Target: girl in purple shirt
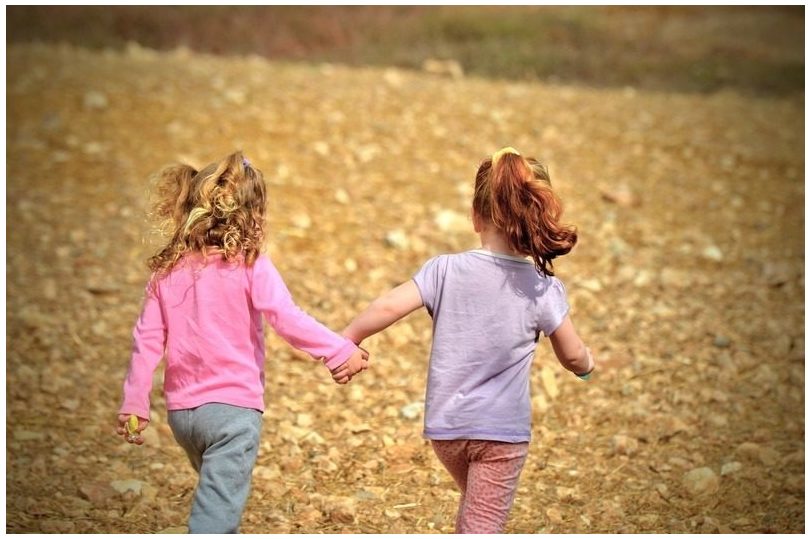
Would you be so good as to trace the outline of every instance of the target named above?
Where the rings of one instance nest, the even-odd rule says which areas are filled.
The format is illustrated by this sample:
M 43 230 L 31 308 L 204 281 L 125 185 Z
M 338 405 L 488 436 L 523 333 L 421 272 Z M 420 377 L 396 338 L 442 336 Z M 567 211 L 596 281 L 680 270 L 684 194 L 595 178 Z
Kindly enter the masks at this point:
M 482 240 L 480 249 L 429 259 L 412 279 L 381 296 L 353 320 L 342 333 L 358 344 L 423 305 L 433 320 L 433 336 L 426 393 L 424 434 L 462 491 L 455 529 L 459 533 L 499 533 L 504 527 L 527 453 L 531 430 L 530 419 L 529 372 L 535 348 L 541 334 L 549 338 L 557 358 L 566 369 L 586 379 L 594 368 L 594 361 L 570 321 L 564 286 L 553 274 L 552 260 L 571 251 L 577 240 L 576 230 L 559 224 L 561 209 L 544 167 L 534 159 L 526 159 L 511 148 L 504 148 L 481 163 L 477 172 L 472 207 L 473 225 Z M 336 382 L 346 382 L 352 371 L 342 367 L 332 371 Z
M 324 361 L 331 371 L 340 366 L 347 379 L 367 367 L 367 356 L 349 340 L 327 329 L 295 304 L 280 275 L 268 257 L 260 253 L 264 234 L 266 190 L 262 173 L 237 152 L 198 171 L 187 165 L 172 166 L 161 173 L 155 215 L 165 221 L 172 235 L 170 241 L 148 261 L 153 274 L 147 286 L 143 308 L 134 329 L 132 357 L 124 383 L 117 430 L 130 443 L 143 444 L 142 431 L 148 426 L 153 372 L 162 358 L 166 359 L 164 390 L 170 426 L 177 442 L 183 447 L 199 476 L 188 525 L 190 533 L 236 533 L 250 489 L 250 479 L 257 454 L 264 401 L 264 361 L 263 318 L 292 346 Z M 129 427 L 131 417 L 137 417 L 137 428 Z

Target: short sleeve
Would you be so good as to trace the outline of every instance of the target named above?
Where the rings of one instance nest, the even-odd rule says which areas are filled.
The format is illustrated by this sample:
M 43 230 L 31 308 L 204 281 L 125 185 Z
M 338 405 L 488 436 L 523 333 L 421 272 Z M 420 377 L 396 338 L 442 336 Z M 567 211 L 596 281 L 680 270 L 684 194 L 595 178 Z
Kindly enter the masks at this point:
M 441 276 L 442 256 L 438 256 L 430 259 L 419 269 L 413 277 L 413 279 L 418 289 L 425 307 L 432 316 L 437 295 L 441 287 Z
M 542 298 L 540 305 L 540 311 L 538 329 L 547 337 L 556 331 L 568 313 L 570 308 L 567 300 L 567 296 L 565 288 L 562 282 L 555 277 L 550 277 L 551 282 Z

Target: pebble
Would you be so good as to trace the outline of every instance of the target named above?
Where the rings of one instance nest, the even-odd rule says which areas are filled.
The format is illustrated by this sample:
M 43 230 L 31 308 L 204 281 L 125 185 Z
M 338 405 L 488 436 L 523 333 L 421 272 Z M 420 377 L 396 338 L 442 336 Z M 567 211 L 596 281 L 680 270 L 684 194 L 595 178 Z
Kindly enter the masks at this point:
M 425 72 L 436 75 L 449 77 L 453 79 L 460 79 L 464 77 L 464 71 L 460 63 L 455 60 L 443 60 L 428 58 L 423 61 L 422 68 Z
M 340 204 L 346 205 L 350 203 L 351 201 L 349 194 L 345 190 L 341 188 L 336 190 L 334 196 L 335 200 Z
M 555 525 L 561 524 L 563 521 L 563 516 L 561 510 L 555 506 L 551 506 L 546 511 L 546 515 L 551 523 Z
M 727 348 L 731 345 L 731 341 L 728 337 L 719 334 L 715 336 L 713 341 L 713 345 L 718 348 Z
M 778 287 L 790 281 L 793 277 L 793 267 L 788 262 L 769 262 L 764 265 L 762 273 L 764 279 L 767 284 L 772 287 Z
M 344 262 L 344 268 L 345 268 L 347 272 L 352 273 L 356 272 L 358 268 L 358 264 L 355 260 L 351 258 L 347 258 Z
M 724 476 L 732 474 L 742 469 L 742 464 L 736 461 L 732 461 L 722 465 L 720 475 Z
M 110 486 L 118 493 L 123 494 L 130 491 L 137 495 L 140 495 L 145 484 L 144 482 L 134 479 L 128 479 L 124 480 L 115 480 L 110 482 Z
M 583 280 L 580 284 L 583 288 L 592 292 L 598 292 L 602 290 L 603 286 L 600 280 L 596 278 L 589 279 Z
M 705 467 L 700 467 L 692 470 L 686 473 L 683 478 L 684 485 L 689 493 L 695 496 L 700 496 L 712 494 L 718 491 L 720 483 L 719 478 L 711 468 Z
M 638 452 L 638 441 L 634 438 L 624 435 L 614 435 L 611 439 L 611 450 L 614 454 L 632 456 Z
M 714 245 L 710 245 L 705 248 L 701 253 L 704 258 L 715 261 L 722 261 L 724 257 L 722 252 L 718 247 Z
M 304 230 L 308 229 L 312 226 L 312 221 L 309 215 L 305 213 L 301 212 L 294 215 L 291 220 L 293 225 L 297 228 Z
M 402 250 L 406 250 L 410 246 L 410 242 L 405 232 L 400 229 L 395 229 L 387 233 L 385 237 L 385 244 L 396 249 Z
M 58 294 L 58 288 L 55 279 L 48 278 L 43 281 L 42 288 L 43 295 L 45 299 L 49 300 L 53 300 L 57 298 Z
M 97 91 L 87 91 L 83 98 L 83 104 L 86 109 L 93 110 L 101 110 L 108 107 L 108 98 L 104 93 Z
M 319 155 L 323 157 L 327 157 L 330 153 L 330 148 L 329 144 L 323 141 L 318 141 L 313 144 L 313 150 Z
M 407 419 L 415 419 L 419 418 L 424 408 L 424 403 L 420 401 L 416 401 L 408 404 L 404 406 L 400 409 L 400 415 Z
M 117 493 L 109 484 L 98 482 L 82 483 L 78 488 L 80 497 L 90 502 L 96 507 L 102 506 L 105 503 Z
M 737 447 L 735 453 L 742 457 L 758 461 L 769 466 L 774 465 L 780 460 L 780 456 L 778 452 L 769 448 L 760 446 L 760 445 L 753 442 L 744 442 Z

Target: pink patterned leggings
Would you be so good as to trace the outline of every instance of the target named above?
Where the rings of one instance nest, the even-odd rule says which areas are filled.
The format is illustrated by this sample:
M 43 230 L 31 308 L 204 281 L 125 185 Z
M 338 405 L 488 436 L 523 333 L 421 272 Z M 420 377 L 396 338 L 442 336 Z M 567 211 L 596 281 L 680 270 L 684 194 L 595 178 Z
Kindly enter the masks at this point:
M 458 513 L 456 519 L 456 533 L 500 533 L 504 527 L 516 493 L 518 480 L 528 453 L 528 442 L 520 443 L 512 443 L 484 440 L 432 440 L 432 446 L 437 456 L 459 486 L 461 493 Z

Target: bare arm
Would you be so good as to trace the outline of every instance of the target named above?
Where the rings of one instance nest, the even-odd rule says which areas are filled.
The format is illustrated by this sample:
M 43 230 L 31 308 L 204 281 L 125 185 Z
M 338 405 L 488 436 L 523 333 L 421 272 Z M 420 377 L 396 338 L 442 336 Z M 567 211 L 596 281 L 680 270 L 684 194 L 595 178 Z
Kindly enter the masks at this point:
M 354 342 L 359 343 L 368 337 L 381 331 L 423 305 L 422 299 L 414 280 L 409 280 L 398 286 L 374 300 L 366 309 L 355 317 L 344 330 L 343 334 Z
M 585 345 L 577 333 L 569 316 L 566 316 L 560 325 L 549 337 L 556 356 L 564 368 L 578 375 L 583 375 L 589 373 L 594 369 L 595 365 L 589 349 Z

